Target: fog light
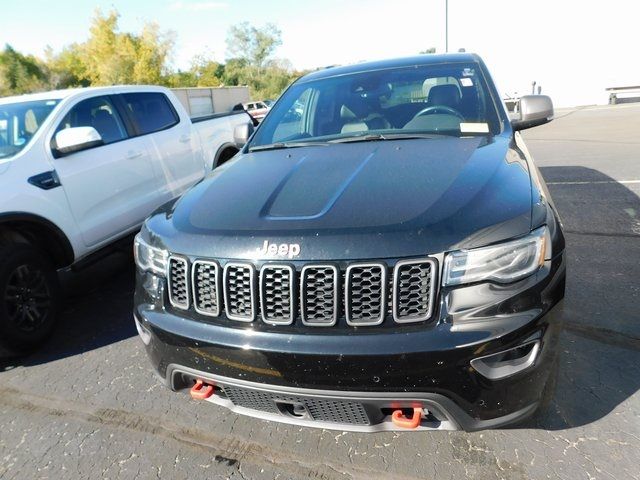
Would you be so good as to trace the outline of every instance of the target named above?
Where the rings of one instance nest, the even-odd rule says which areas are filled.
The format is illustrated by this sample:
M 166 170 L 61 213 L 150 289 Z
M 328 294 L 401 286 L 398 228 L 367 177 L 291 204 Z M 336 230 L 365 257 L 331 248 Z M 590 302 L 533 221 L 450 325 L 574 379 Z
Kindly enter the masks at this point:
M 148 294 L 154 299 L 160 298 L 162 293 L 161 290 L 161 279 L 154 274 L 150 273 L 145 273 L 143 280 L 143 287 Z
M 471 365 L 478 373 L 491 380 L 500 380 L 516 374 L 532 366 L 535 362 L 539 353 L 541 344 L 539 340 L 531 341 L 505 351 L 477 358 L 471 361 Z

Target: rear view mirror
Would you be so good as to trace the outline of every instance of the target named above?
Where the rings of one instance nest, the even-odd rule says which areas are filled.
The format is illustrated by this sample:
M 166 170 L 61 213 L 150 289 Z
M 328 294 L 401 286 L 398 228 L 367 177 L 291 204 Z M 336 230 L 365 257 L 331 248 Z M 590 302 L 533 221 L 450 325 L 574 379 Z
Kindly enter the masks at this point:
M 511 121 L 512 127 L 514 131 L 521 130 L 541 125 L 550 122 L 553 118 L 554 113 L 553 104 L 551 98 L 545 95 L 527 95 L 521 97 L 519 103 L 519 117 Z
M 83 126 L 64 129 L 58 132 L 55 136 L 55 145 L 54 152 L 58 158 L 72 153 L 102 145 L 103 141 L 99 133 L 93 127 Z
M 236 125 L 234 129 L 234 136 L 233 134 L 235 144 L 238 148 L 242 148 L 247 142 L 254 130 L 253 124 L 249 123 L 244 123 L 246 124 Z

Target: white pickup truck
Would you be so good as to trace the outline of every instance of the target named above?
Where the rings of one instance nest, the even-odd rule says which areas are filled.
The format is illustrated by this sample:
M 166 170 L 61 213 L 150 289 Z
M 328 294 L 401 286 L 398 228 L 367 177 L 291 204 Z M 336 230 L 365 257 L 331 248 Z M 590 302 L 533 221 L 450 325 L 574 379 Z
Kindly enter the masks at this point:
M 149 86 L 116 86 L 57 91 L 0 99 L 0 349 L 18 352 L 35 346 L 47 336 L 53 326 L 60 298 L 56 270 L 70 266 L 81 266 L 109 247 L 137 232 L 144 219 L 155 209 L 180 195 L 210 171 L 233 156 L 238 150 L 234 132 L 246 137 L 251 128 L 251 117 L 242 110 L 192 120 L 174 94 L 166 88 Z

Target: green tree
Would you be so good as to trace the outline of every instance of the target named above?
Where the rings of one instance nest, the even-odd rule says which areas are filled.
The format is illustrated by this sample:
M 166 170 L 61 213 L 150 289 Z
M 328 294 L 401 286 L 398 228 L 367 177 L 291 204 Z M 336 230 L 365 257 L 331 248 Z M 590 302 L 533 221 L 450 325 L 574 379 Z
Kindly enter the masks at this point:
M 174 33 L 161 31 L 156 23 L 147 23 L 140 33 L 121 32 L 118 25 L 119 15 L 114 9 L 106 15 L 97 9 L 90 26 L 89 38 L 86 42 L 69 44 L 56 54 L 49 46 L 45 51 L 44 60 L 17 52 L 8 45 L 0 53 L 0 95 L 31 92 L 41 90 L 96 85 L 133 84 L 162 84 L 174 87 L 184 87 L 232 85 L 247 85 L 254 98 L 275 98 L 302 72 L 295 72 L 289 61 L 271 58 L 275 50 L 281 43 L 281 31 L 271 23 L 259 29 L 246 23 L 230 28 L 227 39 L 230 58 L 225 65 L 214 60 L 212 55 L 204 54 L 195 56 L 188 70 L 171 71 L 169 67 L 174 44 Z
M 271 23 L 266 24 L 263 28 L 257 28 L 251 25 L 247 22 L 243 22 L 230 28 L 227 37 L 227 51 L 231 58 L 240 58 L 246 60 L 248 64 L 254 67 L 260 68 L 264 67 L 266 61 L 274 52 L 276 48 L 282 44 L 281 36 L 281 32 L 275 24 Z
M 140 84 L 162 84 L 166 76 L 169 72 L 168 64 L 170 60 L 175 41 L 175 36 L 173 32 L 162 32 L 157 23 L 148 23 L 144 27 L 140 36 L 134 38 L 134 43 L 136 58 L 133 74 L 133 83 Z
M 49 72 L 48 82 L 51 88 L 58 89 L 74 87 L 85 87 L 90 86 L 90 82 L 86 66 L 84 62 L 82 47 L 79 43 L 73 43 L 63 48 L 64 49 L 56 55 L 50 47 L 45 48 L 45 61 Z
M 109 85 L 130 83 L 139 84 L 145 83 L 158 84 L 164 83 L 168 69 L 167 65 L 172 51 L 174 42 L 172 33 L 163 33 L 156 24 L 151 23 L 146 25 L 140 35 L 118 32 L 118 21 L 119 15 L 115 10 L 106 15 L 97 10 L 90 29 L 90 37 L 82 47 L 83 55 L 83 61 L 86 67 L 87 77 L 92 85 Z
M 282 91 L 295 77 L 289 62 L 271 58 L 277 47 L 282 44 L 281 37 L 281 32 L 276 25 L 270 23 L 259 29 L 245 22 L 229 28 L 227 39 L 227 52 L 230 57 L 225 66 L 224 70 L 223 83 L 230 85 L 249 85 L 252 98 L 273 98 L 279 95 Z
M 45 90 L 48 86 L 46 66 L 34 56 L 21 54 L 7 44 L 2 52 L 0 52 L 0 96 L 28 93 L 36 91 Z
M 436 49 L 435 47 L 431 47 L 427 49 L 419 52 L 421 54 L 434 54 L 436 53 Z
M 195 81 L 195 86 L 206 87 L 216 87 L 222 85 L 224 74 L 225 66 L 203 55 L 198 55 L 193 58 L 190 71 L 192 74 Z

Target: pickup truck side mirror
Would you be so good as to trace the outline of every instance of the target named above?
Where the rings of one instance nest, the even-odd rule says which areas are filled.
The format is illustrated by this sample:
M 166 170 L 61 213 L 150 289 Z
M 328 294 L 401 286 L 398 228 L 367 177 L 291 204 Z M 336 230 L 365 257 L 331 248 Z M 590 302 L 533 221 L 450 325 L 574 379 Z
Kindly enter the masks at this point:
M 99 133 L 92 127 L 84 126 L 82 127 L 74 127 L 61 130 L 55 136 L 55 145 L 53 150 L 56 157 L 61 157 L 76 152 L 103 145 L 103 141 Z
M 520 116 L 510 122 L 514 131 L 517 131 L 541 125 L 550 122 L 553 118 L 554 113 L 553 104 L 551 98 L 545 95 L 528 95 L 520 97 L 519 108 Z
M 247 142 L 254 130 L 253 124 L 249 123 L 238 125 L 235 126 L 233 136 L 235 145 L 239 148 L 242 148 Z

